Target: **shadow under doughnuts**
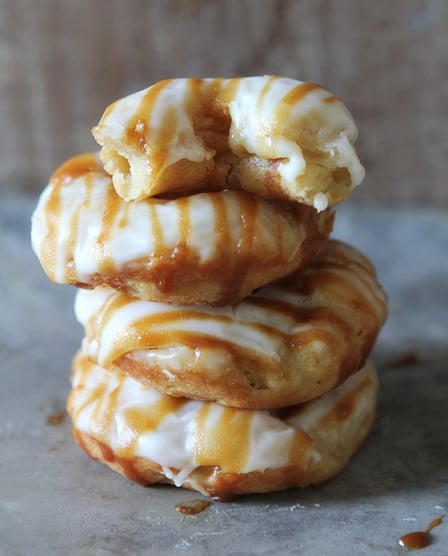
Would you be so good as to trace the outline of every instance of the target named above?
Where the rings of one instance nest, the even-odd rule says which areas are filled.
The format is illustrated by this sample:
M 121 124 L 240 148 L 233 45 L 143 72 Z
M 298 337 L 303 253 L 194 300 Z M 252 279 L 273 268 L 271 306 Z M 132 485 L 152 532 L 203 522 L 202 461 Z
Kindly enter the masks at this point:
M 448 492 L 448 452 L 446 445 L 448 428 L 446 423 L 448 392 L 448 374 L 443 364 L 433 362 L 430 374 L 426 364 L 402 365 L 392 369 L 379 368 L 380 390 L 376 422 L 368 438 L 340 475 L 321 485 L 304 489 L 295 489 L 269 494 L 269 505 L 290 506 L 293 500 L 304 507 L 332 504 L 339 505 L 342 497 L 346 502 L 359 502 L 370 499 L 377 504 L 379 499 L 389 497 L 395 493 L 400 496 L 407 495 L 411 497 L 424 491 L 438 493 Z M 233 500 L 239 504 L 252 504 L 257 499 L 263 505 L 267 500 L 262 494 Z

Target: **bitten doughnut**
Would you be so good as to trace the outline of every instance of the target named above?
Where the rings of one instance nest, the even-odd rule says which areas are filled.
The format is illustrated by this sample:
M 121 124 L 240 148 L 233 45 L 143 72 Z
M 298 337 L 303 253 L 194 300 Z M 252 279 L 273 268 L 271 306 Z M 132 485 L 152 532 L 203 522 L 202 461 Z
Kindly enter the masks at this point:
M 48 277 L 56 283 L 67 283 L 89 287 L 105 284 L 139 298 L 174 303 L 205 303 L 217 305 L 234 302 L 251 293 L 255 289 L 306 264 L 324 243 L 331 231 L 333 216 L 330 210 L 320 213 L 304 205 L 263 200 L 242 190 L 205 193 L 170 199 L 151 198 L 136 202 L 126 202 L 116 194 L 109 175 L 105 172 L 96 155 L 87 153 L 69 160 L 56 171 L 40 198 L 32 219 L 32 245 Z
M 138 380 L 171 395 L 214 401 L 233 407 L 264 409 L 301 403 L 329 391 L 362 366 L 369 354 L 386 316 L 386 298 L 369 261 L 354 248 L 330 239 L 325 246 L 306 268 L 276 283 L 266 286 L 237 304 L 218 308 L 191 305 L 175 306 L 165 303 L 143 302 L 107 288 L 78 292 L 75 304 L 76 316 L 85 329 L 84 349 L 94 361 L 106 368 L 115 365 Z
M 142 484 L 165 482 L 192 489 L 214 498 L 227 499 L 240 494 L 271 491 L 320 483 L 332 477 L 340 471 L 367 435 L 374 419 L 377 387 L 376 373 L 369 363 L 335 390 L 307 404 L 270 412 L 244 410 L 225 407 L 215 403 L 194 401 L 183 398 L 172 398 L 144 385 L 115 369 L 104 370 L 80 354 L 74 360 L 72 380 L 73 387 L 68 400 L 68 410 L 72 418 L 76 440 L 89 455 L 129 478 Z
M 231 79 L 201 79 L 197 78 L 165 80 L 117 101 L 107 108 L 99 123 L 91 132 L 102 147 L 101 157 L 119 195 L 129 201 L 168 192 L 182 193 L 238 187 L 266 198 L 298 201 L 322 210 L 347 198 L 364 177 L 364 170 L 353 147 L 357 134 L 356 125 L 344 104 L 336 97 L 318 85 L 275 76 L 259 76 Z

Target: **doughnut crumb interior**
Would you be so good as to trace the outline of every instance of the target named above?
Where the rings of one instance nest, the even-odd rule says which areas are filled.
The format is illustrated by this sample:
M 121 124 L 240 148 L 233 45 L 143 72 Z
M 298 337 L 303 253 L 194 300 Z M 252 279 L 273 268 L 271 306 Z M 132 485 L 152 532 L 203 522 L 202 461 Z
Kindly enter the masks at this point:
M 364 177 L 364 170 L 354 149 L 357 129 L 352 117 L 341 101 L 319 85 L 276 76 L 261 76 L 229 79 L 201 79 L 197 78 L 165 80 L 126 97 L 110 105 L 93 131 L 94 137 L 101 146 L 101 157 L 119 195 L 128 201 L 171 192 L 179 193 L 240 188 L 263 197 L 300 202 L 322 210 L 347 198 Z
M 166 79 L 109 105 L 92 132 L 100 151 L 75 155 L 57 168 L 40 196 L 32 216 L 31 245 L 45 272 L 52 282 L 76 286 L 75 316 L 85 332 L 82 344 L 72 360 L 71 387 L 67 403 L 76 442 L 92 458 L 141 485 L 164 483 L 196 491 L 215 500 L 319 484 L 334 477 L 345 467 L 367 437 L 375 419 L 378 381 L 371 354 L 387 315 L 387 297 L 368 258 L 358 250 L 331 237 L 338 204 L 348 198 L 365 175 L 354 146 L 358 131 L 351 114 L 339 99 L 319 85 L 279 76 Z

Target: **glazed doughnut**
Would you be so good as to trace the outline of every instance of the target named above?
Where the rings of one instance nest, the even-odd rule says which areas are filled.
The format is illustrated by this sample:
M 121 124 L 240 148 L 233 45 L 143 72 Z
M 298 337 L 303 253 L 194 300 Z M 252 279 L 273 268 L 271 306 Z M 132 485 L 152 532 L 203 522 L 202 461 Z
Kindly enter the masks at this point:
M 330 239 L 321 251 L 306 268 L 276 283 L 266 286 L 236 305 L 215 308 L 140 301 L 108 288 L 79 291 L 75 303 L 75 312 L 78 320 L 85 328 L 84 348 L 93 361 L 106 368 L 114 365 L 143 383 L 148 384 L 170 395 L 213 401 L 227 406 L 256 409 L 265 409 L 296 404 L 312 399 L 332 389 L 363 365 L 370 352 L 386 316 L 386 298 L 369 261 L 354 248 Z
M 307 404 L 270 412 L 227 408 L 215 403 L 195 401 L 164 395 L 113 368 L 104 370 L 79 353 L 74 361 L 72 380 L 73 387 L 68 400 L 68 410 L 72 418 L 75 438 L 88 454 L 129 478 L 142 484 L 165 482 L 196 490 L 213 498 L 227 499 L 240 494 L 271 491 L 320 483 L 332 477 L 340 471 L 367 435 L 374 419 L 377 387 L 376 373 L 369 363 L 335 390 Z
M 180 193 L 240 188 L 267 198 L 298 201 L 322 210 L 347 198 L 364 177 L 364 170 L 353 147 L 358 130 L 347 109 L 339 99 L 318 85 L 275 76 L 259 76 L 243 78 L 175 79 L 162 81 L 117 101 L 107 108 L 99 123 L 91 132 L 102 147 L 101 157 L 119 195 L 129 201 L 168 192 Z
M 331 210 L 320 213 L 304 205 L 281 202 L 269 202 L 241 190 L 204 193 L 169 199 L 151 198 L 136 202 L 126 202 L 116 194 L 109 175 L 105 172 L 97 156 L 90 154 L 72 158 L 56 171 L 40 198 L 32 219 L 32 245 L 48 277 L 56 283 L 67 283 L 90 287 L 105 284 L 139 298 L 174 303 L 207 303 L 216 305 L 235 302 L 249 294 L 255 289 L 306 264 L 324 243 L 331 231 L 333 216 Z

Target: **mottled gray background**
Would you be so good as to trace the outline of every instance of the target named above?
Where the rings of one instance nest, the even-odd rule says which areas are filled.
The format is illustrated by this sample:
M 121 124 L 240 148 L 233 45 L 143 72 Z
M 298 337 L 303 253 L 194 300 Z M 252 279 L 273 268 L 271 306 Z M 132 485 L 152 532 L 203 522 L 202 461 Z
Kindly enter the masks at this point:
M 0 0 L 0 187 L 40 191 L 53 169 L 68 156 L 96 148 L 89 131 L 110 101 L 164 78 L 183 76 L 228 76 L 273 73 L 321 83 L 344 100 L 354 115 L 360 127 L 359 151 L 367 170 L 365 185 L 357 190 L 354 201 L 374 203 L 448 205 L 446 181 L 448 150 L 448 2 L 444 0 L 182 0 L 38 0 Z
M 334 236 L 345 239 L 362 249 L 376 265 L 381 280 L 389 295 L 391 313 L 374 352 L 381 383 L 378 416 L 370 437 L 340 476 L 319 487 L 243 497 L 228 503 L 214 503 L 197 516 L 181 516 L 174 506 L 203 496 L 173 487 L 142 488 L 87 457 L 73 442 L 68 416 L 59 425 L 49 426 L 46 418 L 63 410 L 69 389 L 70 360 L 80 344 L 82 332 L 72 313 L 74 288 L 50 284 L 29 246 L 28 223 L 34 202 L 28 199 L 7 196 L 0 205 L 0 301 L 2 310 L 0 314 L 0 556 L 274 556 L 405 556 L 397 542 L 400 535 L 423 528 L 438 515 L 448 513 L 448 309 L 447 210 L 424 209 L 355 207 L 349 202 L 339 208 Z M 448 556 L 448 518 L 432 532 L 432 543 L 420 556 Z
M 447 117 L 448 113 L 448 0 L 37 0 L 0 0 L 0 556 L 219 555 L 368 556 L 403 555 L 397 541 L 403 533 L 424 528 L 433 518 L 448 511 L 448 257 Z M 30 215 L 52 169 L 72 154 L 96 148 L 89 131 L 110 101 L 168 76 L 242 75 L 273 73 L 319 82 L 344 99 L 360 124 L 359 150 L 368 173 L 364 184 L 337 212 L 335 235 L 361 248 L 375 264 L 390 301 L 390 315 L 373 355 L 381 378 L 378 418 L 370 437 L 342 474 L 321 487 L 241 498 L 227 504 L 214 503 L 198 516 L 181 516 L 174 505 L 199 497 L 176 488 L 143 489 L 88 458 L 73 442 L 68 418 L 50 427 L 46 418 L 63 410 L 69 389 L 70 361 L 83 335 L 72 314 L 74 288 L 52 285 L 46 278 L 29 244 Z M 421 556 L 448 556 L 448 521 L 433 530 L 432 545 Z

